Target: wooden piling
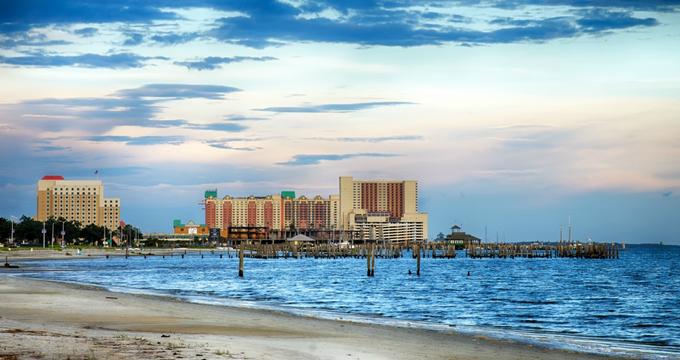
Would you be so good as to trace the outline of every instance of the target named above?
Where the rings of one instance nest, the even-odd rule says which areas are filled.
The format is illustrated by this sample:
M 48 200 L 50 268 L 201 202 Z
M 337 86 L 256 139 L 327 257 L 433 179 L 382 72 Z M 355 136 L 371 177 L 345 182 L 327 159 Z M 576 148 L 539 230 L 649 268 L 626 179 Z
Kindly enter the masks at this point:
M 374 250 L 372 250 L 371 253 L 371 276 L 373 277 L 375 274 L 375 260 L 376 256 L 375 255 Z M 373 248 L 373 246 L 371 247 Z
M 367 245 L 366 247 L 366 251 L 367 269 L 367 276 L 370 277 L 371 277 L 371 254 L 370 256 L 371 250 L 369 245 Z
M 239 266 L 238 275 L 239 277 L 243 277 L 244 275 L 244 247 L 242 243 L 239 252 Z
M 416 245 L 417 253 L 417 258 L 416 256 L 417 262 L 416 276 L 420 276 L 421 262 L 421 253 L 420 246 L 418 245 Z

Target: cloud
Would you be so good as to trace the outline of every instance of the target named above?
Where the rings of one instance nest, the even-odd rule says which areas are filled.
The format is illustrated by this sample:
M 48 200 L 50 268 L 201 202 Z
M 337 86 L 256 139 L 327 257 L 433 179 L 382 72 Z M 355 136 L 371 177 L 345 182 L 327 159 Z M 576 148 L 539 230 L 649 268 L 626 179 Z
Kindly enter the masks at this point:
M 175 13 L 162 10 L 165 6 L 172 6 L 171 2 L 156 1 L 147 3 L 130 0 L 110 1 L 97 1 L 89 2 L 74 0 L 51 1 L 35 0 L 24 0 L 20 1 L 0 1 L 0 23 L 13 24 L 26 24 L 35 25 L 89 23 L 112 23 L 116 22 L 131 23 L 147 23 L 153 20 L 169 20 L 179 18 Z M 182 2 L 175 3 L 180 6 Z
M 136 145 L 140 146 L 147 145 L 155 145 L 164 144 L 179 145 L 184 142 L 184 138 L 179 136 L 140 136 L 138 137 L 126 136 L 100 135 L 98 136 L 90 136 L 82 138 L 83 140 L 97 142 L 121 142 L 130 145 Z
M 225 143 L 217 141 L 209 141 L 205 143 L 207 144 L 211 147 L 228 150 L 243 151 L 250 152 L 260 150 L 263 148 L 259 147 L 236 147 L 232 146 L 227 143 Z
M 340 113 L 345 112 L 350 112 L 386 106 L 409 105 L 415 104 L 411 102 L 389 101 L 384 101 L 382 102 L 345 103 L 343 104 L 329 104 L 311 105 L 291 107 L 270 107 L 255 109 L 253 110 L 284 113 L 317 113 L 336 112 Z
M 31 47 L 42 47 L 62 45 L 69 45 L 71 42 L 59 39 L 49 39 L 46 34 L 38 33 L 19 32 L 21 33 L 15 33 L 5 34 L 5 36 L 0 39 L 0 48 L 8 48 Z
M 128 46 L 133 46 L 141 44 L 144 40 L 144 35 L 140 33 L 129 32 L 124 35 L 126 35 L 126 39 L 123 44 L 123 45 Z
M 164 57 L 149 57 L 141 56 L 130 53 L 122 53 L 106 55 L 92 54 L 86 54 L 70 56 L 62 55 L 53 55 L 38 53 L 29 55 L 10 57 L 0 56 L 0 63 L 17 66 L 29 66 L 50 67 L 71 66 L 93 68 L 99 68 L 122 69 L 143 67 L 146 61 L 154 59 L 159 59 L 168 60 Z
M 156 119 L 157 114 L 162 110 L 162 102 L 186 99 L 197 99 L 220 100 L 226 94 L 241 90 L 230 86 L 199 84 L 167 84 L 147 84 L 140 87 L 120 90 L 107 97 L 73 98 L 51 98 L 26 100 L 16 104 L 0 105 L 0 110 L 5 118 L 14 119 L 13 126 L 27 127 L 40 130 L 59 131 L 65 129 L 77 129 L 97 133 L 106 132 L 117 126 L 136 126 L 152 128 L 178 128 L 194 130 L 206 130 L 230 132 L 244 131 L 246 127 L 240 124 L 227 122 L 203 123 L 199 124 L 180 119 Z
M 207 130 L 219 131 L 228 132 L 239 132 L 243 131 L 248 128 L 240 124 L 230 123 L 218 123 L 200 124 L 188 123 L 185 127 L 190 129 Z
M 236 114 L 231 114 L 233 115 L 229 115 L 225 116 L 225 119 L 232 121 L 236 121 L 240 122 L 245 121 L 260 121 L 269 120 L 268 118 L 262 117 L 251 116 L 247 116 Z
M 119 96 L 130 98 L 157 98 L 180 99 L 196 98 L 215 99 L 220 99 L 225 95 L 229 93 L 241 91 L 240 89 L 234 87 L 219 85 L 187 84 L 148 84 L 138 88 L 121 90 L 116 93 Z
M 151 41 L 165 45 L 175 45 L 185 43 L 197 39 L 200 35 L 197 33 L 184 33 L 180 34 L 174 33 L 167 33 L 165 34 L 157 34 L 150 37 Z
M 201 60 L 193 61 L 175 62 L 175 64 L 187 67 L 188 69 L 199 70 L 213 70 L 219 68 L 224 64 L 234 63 L 246 61 L 257 61 L 257 62 L 278 60 L 277 58 L 268 56 L 257 57 L 243 56 L 235 56 L 233 57 L 207 57 Z
M 476 0 L 478 1 L 467 1 L 468 4 L 485 5 L 503 9 L 512 9 L 530 6 L 564 6 L 580 8 L 589 8 L 596 7 L 635 10 L 657 11 L 661 12 L 677 10 L 678 6 L 680 5 L 680 1 L 676 0 L 651 0 L 647 1 L 627 0 L 620 0 L 616 1 L 606 0 L 552 0 L 548 1 L 540 0 L 518 0 L 496 1 Z
M 583 17 L 577 20 L 577 22 L 583 31 L 587 32 L 596 33 L 613 30 L 622 29 L 639 26 L 653 26 L 658 25 L 658 21 L 653 18 L 636 18 L 632 16 L 630 12 L 611 11 L 600 9 L 582 11 Z
M 98 29 L 93 27 L 84 27 L 86 28 L 81 28 L 73 31 L 73 33 L 82 37 L 91 37 L 97 34 L 98 33 Z
M 52 145 L 41 145 L 36 147 L 37 150 L 44 152 L 61 151 L 66 150 L 70 150 L 70 148 L 68 147 Z
M 391 136 L 369 137 L 344 137 L 328 138 L 318 137 L 309 139 L 313 140 L 333 141 L 346 142 L 359 142 L 376 143 L 390 141 L 413 141 L 422 140 L 424 137 L 417 135 L 401 135 L 397 136 Z
M 361 4 L 353 2 L 348 5 L 333 3 L 334 8 L 327 3 L 313 2 L 297 6 L 287 3 L 268 4 L 249 7 L 245 4 L 240 10 L 248 15 L 219 19 L 216 28 L 208 33 L 214 37 L 225 42 L 234 42 L 242 44 L 255 43 L 257 47 L 268 46 L 261 41 L 346 43 L 373 46 L 399 46 L 403 47 L 451 43 L 488 44 L 526 42 L 541 42 L 554 39 L 575 37 L 588 33 L 619 29 L 636 26 L 654 26 L 655 22 L 623 14 L 613 22 L 603 22 L 596 28 L 591 26 L 581 28 L 578 24 L 579 15 L 559 18 L 536 18 L 524 23 L 506 23 L 506 27 L 479 31 L 479 27 L 461 27 L 461 17 L 450 17 L 444 22 L 444 16 L 421 16 L 422 12 L 413 3 L 405 2 L 382 3 L 368 2 Z M 324 10 L 331 8 L 342 12 L 342 16 L 332 17 L 313 16 Z M 483 6 L 493 6 L 499 2 L 485 2 Z
M 355 153 L 353 154 L 300 154 L 296 155 L 291 159 L 285 162 L 279 162 L 278 165 L 293 166 L 315 165 L 320 163 L 323 161 L 337 161 L 360 157 L 376 157 L 380 158 L 389 157 L 394 157 L 400 155 L 385 153 Z
M 180 44 L 202 37 L 255 48 L 262 48 L 296 42 L 342 43 L 369 46 L 397 46 L 404 47 L 453 43 L 464 44 L 491 44 L 525 42 L 541 42 L 596 33 L 606 34 L 612 31 L 634 27 L 648 27 L 658 24 L 657 19 L 635 17 L 630 11 L 672 11 L 677 9 L 680 2 L 676 0 L 662 1 L 621 1 L 555 0 L 547 2 L 535 0 L 434 2 L 424 11 L 422 2 L 412 1 L 307 1 L 301 2 L 263 1 L 224 2 L 208 0 L 194 0 L 138 2 L 130 0 L 91 2 L 67 0 L 49 2 L 38 0 L 0 2 L 0 33 L 17 33 L 31 28 L 51 25 L 112 23 L 141 24 L 152 30 L 154 22 L 183 20 L 177 10 L 188 8 L 201 8 L 240 14 L 219 19 L 211 27 L 190 32 L 178 33 L 162 32 L 149 37 L 149 41 L 169 45 Z M 506 21 L 483 18 L 475 19 L 441 10 L 455 7 L 459 11 L 494 8 L 516 12 L 517 21 Z M 555 9 L 572 11 L 572 15 L 559 18 L 542 18 L 540 14 L 553 13 Z M 143 40 L 141 33 L 128 34 L 125 46 L 139 45 Z M 525 11 L 529 6 L 540 11 Z M 533 16 L 529 19 L 518 19 L 522 16 Z M 490 27 L 479 27 L 486 22 Z

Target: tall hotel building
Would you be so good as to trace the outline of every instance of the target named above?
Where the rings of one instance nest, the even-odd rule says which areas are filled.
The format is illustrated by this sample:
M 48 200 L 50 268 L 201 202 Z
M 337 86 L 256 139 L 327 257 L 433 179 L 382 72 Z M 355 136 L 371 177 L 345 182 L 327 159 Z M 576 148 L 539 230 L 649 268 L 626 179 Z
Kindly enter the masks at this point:
M 78 221 L 84 225 L 93 224 L 106 227 L 113 230 L 119 226 L 120 218 L 120 198 L 104 198 L 104 186 L 100 180 L 66 180 L 61 176 L 45 176 L 38 181 L 37 198 L 37 213 L 36 220 L 45 221 L 51 217 L 56 218 L 62 217 L 67 220 Z
M 340 195 L 332 195 L 326 198 L 319 196 L 311 198 L 304 196 L 296 197 L 293 191 L 284 191 L 280 194 L 257 197 L 236 197 L 226 196 L 218 199 L 216 190 L 206 191 L 204 200 L 205 210 L 205 223 L 208 228 L 228 229 L 230 227 L 264 227 L 271 231 L 279 231 L 294 228 L 300 230 L 314 229 L 323 230 L 344 230 L 353 232 L 363 239 L 379 239 L 401 242 L 426 240 L 428 232 L 428 214 L 418 212 L 418 189 L 416 181 L 406 180 L 393 180 L 363 181 L 355 180 L 351 177 L 340 177 L 339 181 Z
M 326 198 L 319 196 L 309 199 L 305 195 L 295 199 L 295 193 L 290 191 L 284 191 L 280 194 L 261 196 L 235 197 L 227 196 L 218 199 L 216 190 L 205 191 L 204 203 L 205 207 L 205 223 L 208 228 L 227 229 L 232 226 L 237 227 L 264 227 L 273 231 L 286 230 L 292 228 L 301 230 L 312 229 L 332 229 L 338 225 L 339 201 L 337 195 Z
M 359 231 L 365 239 L 373 238 L 401 242 L 406 242 L 412 240 L 421 241 L 426 239 L 428 235 L 428 214 L 418 212 L 418 189 L 417 182 L 412 180 L 355 180 L 351 177 L 340 177 L 339 181 L 340 195 L 340 221 L 343 229 Z

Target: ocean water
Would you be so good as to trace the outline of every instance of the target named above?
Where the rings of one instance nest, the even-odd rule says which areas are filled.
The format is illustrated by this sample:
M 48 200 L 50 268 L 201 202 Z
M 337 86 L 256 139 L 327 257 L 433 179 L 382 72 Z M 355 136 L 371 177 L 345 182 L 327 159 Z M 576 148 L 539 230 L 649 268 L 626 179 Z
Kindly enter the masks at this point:
M 375 278 L 366 277 L 366 259 L 245 259 L 245 278 L 237 278 L 238 259 L 220 252 L 171 257 L 120 257 L 85 259 L 34 261 L 27 265 L 49 271 L 27 272 L 23 276 L 97 285 L 116 291 L 176 296 L 194 302 L 281 310 L 303 315 L 471 333 L 528 342 L 536 345 L 580 351 L 646 358 L 680 358 L 680 246 L 629 246 L 617 260 L 551 259 L 465 259 L 439 259 L 423 258 L 421 277 L 415 276 L 415 260 L 408 256 L 397 259 L 376 259 Z

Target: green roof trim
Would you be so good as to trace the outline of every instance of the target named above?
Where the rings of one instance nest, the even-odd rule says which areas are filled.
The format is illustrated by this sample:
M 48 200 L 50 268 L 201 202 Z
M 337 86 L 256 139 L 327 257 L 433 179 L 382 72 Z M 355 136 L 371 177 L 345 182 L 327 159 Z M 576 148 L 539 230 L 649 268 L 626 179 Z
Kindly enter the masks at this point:
M 284 198 L 288 198 L 295 199 L 296 196 L 295 191 L 282 191 L 281 193 L 281 197 Z
M 217 189 L 213 189 L 209 190 L 206 190 L 204 196 L 206 199 L 211 197 L 216 198 L 217 198 Z
M 185 225 L 183 224 L 182 224 L 181 220 L 177 219 L 176 219 L 174 220 L 173 221 L 173 227 L 182 227 Z

